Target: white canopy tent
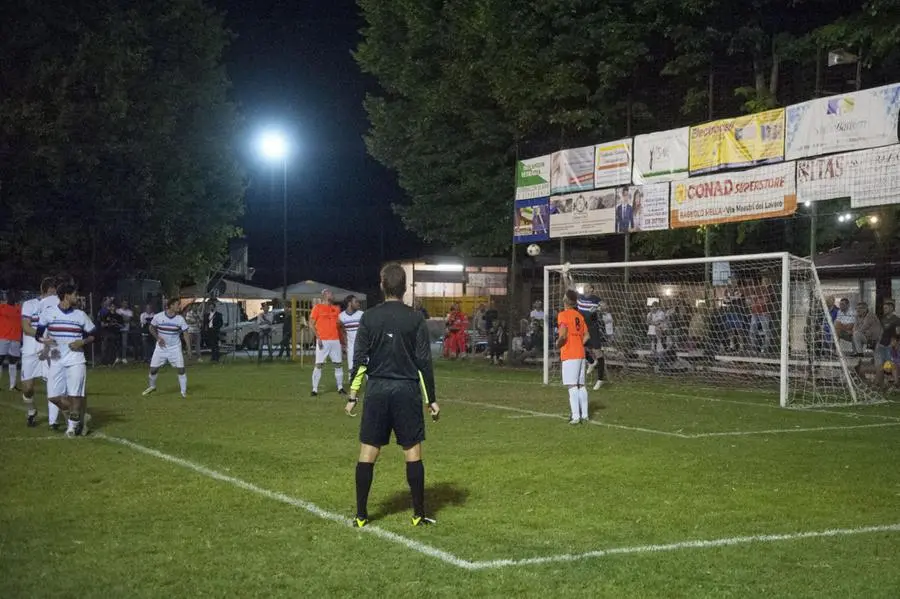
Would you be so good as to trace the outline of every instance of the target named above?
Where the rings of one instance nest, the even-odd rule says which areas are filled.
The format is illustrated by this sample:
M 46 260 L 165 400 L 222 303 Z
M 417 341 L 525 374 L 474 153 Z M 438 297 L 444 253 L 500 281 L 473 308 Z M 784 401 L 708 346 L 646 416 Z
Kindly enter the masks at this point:
M 281 297 L 281 293 L 234 281 L 223 279 L 220 283 L 217 295 L 218 303 L 218 311 L 223 313 L 224 322 L 226 326 L 240 322 L 246 317 L 253 318 L 261 311 L 263 304 Z M 209 296 L 204 286 L 192 285 L 181 289 L 182 308 L 201 302 Z
M 343 301 L 348 295 L 355 295 L 361 302 L 365 302 L 367 298 L 365 294 L 335 286 L 311 280 L 307 280 L 287 286 L 287 297 L 290 299 L 296 299 L 302 301 L 313 301 L 321 298 L 321 294 L 324 289 L 328 289 L 333 292 L 335 300 L 339 302 Z M 277 297 L 281 296 L 282 288 L 278 288 L 272 291 Z

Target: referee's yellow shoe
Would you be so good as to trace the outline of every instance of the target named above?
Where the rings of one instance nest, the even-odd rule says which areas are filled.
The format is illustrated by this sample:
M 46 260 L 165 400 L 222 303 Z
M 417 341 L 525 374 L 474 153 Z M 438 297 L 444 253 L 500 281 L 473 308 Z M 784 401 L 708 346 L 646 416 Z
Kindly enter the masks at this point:
M 413 526 L 423 526 L 432 525 L 436 524 L 436 520 L 422 516 L 413 516 L 411 522 Z
M 353 521 L 353 526 L 359 528 L 365 527 L 369 522 L 368 518 L 363 518 L 355 517 Z

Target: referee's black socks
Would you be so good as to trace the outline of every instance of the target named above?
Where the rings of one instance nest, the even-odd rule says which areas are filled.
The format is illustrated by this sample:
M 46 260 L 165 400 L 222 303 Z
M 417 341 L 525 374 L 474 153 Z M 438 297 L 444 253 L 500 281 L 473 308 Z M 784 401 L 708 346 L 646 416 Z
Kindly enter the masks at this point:
M 374 469 L 374 463 L 364 462 L 358 462 L 356 468 L 356 473 L 355 477 L 356 481 L 357 507 L 357 517 L 363 519 L 368 518 L 367 506 L 368 498 L 373 479 Z
M 412 497 L 414 516 L 419 517 L 425 516 L 424 507 L 425 477 L 424 465 L 420 459 L 418 461 L 406 463 L 407 479 L 410 489 Z

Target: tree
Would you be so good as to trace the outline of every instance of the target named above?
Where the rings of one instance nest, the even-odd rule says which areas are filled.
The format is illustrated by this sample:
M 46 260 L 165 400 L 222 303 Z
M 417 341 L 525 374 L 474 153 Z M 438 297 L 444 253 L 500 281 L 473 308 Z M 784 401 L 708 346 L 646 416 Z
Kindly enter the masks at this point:
M 236 110 L 226 97 L 229 83 L 220 60 L 229 38 L 220 14 L 199 0 L 162 0 L 152 3 L 124 4 L 112 0 L 46 5 L 15 0 L 0 28 L 5 65 L 0 75 L 4 96 L 0 101 L 0 213 L 11 216 L 0 227 L 0 254 L 4 269 L 17 284 L 34 286 L 42 273 L 67 270 L 86 288 L 107 284 L 117 276 L 136 275 L 160 278 L 170 290 L 201 265 L 220 263 L 228 239 L 237 233 L 235 223 L 242 210 L 243 181 L 231 148 L 238 121 Z

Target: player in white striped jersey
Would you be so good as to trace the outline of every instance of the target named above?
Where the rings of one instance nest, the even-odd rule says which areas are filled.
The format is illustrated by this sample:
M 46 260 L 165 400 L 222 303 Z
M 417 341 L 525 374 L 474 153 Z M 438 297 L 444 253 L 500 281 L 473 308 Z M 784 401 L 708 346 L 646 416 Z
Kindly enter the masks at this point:
M 346 351 L 349 371 L 352 372 L 354 364 L 353 359 L 356 338 L 363 312 L 360 308 L 360 300 L 353 295 L 349 295 L 345 300 L 347 307 L 345 311 L 341 312 L 338 319 L 345 342 Z
M 87 315 L 75 307 L 77 300 L 75 286 L 67 283 L 58 287 L 59 304 L 42 312 L 39 320 L 38 337 L 42 337 L 43 344 L 50 348 L 50 363 L 47 381 L 47 391 L 49 400 L 68 413 L 67 438 L 87 434 L 86 395 L 86 361 L 83 348 L 94 340 L 95 325 Z
M 187 384 L 187 379 L 182 348 L 182 339 L 189 348 L 189 343 L 186 336 L 189 327 L 183 316 L 179 313 L 178 306 L 179 300 L 171 297 L 166 304 L 166 310 L 155 315 L 150 323 L 149 331 L 156 341 L 156 345 L 150 363 L 149 386 L 143 393 L 144 397 L 156 391 L 157 376 L 160 368 L 168 363 L 177 369 L 180 389 L 182 398 L 186 398 Z
M 45 309 L 57 306 L 59 302 L 57 295 L 56 281 L 50 277 L 46 277 L 41 283 L 41 297 L 37 299 L 32 299 L 25 302 L 22 307 L 22 325 L 23 333 L 22 356 L 22 371 L 21 375 L 23 391 L 23 400 L 27 409 L 27 426 L 36 426 L 37 411 L 34 405 L 34 399 L 35 381 L 39 378 L 46 380 L 49 367 L 49 361 L 41 355 L 46 353 L 43 345 L 36 337 L 40 321 L 40 315 Z M 48 399 L 48 422 L 51 428 L 56 429 L 59 412 L 59 408 Z

